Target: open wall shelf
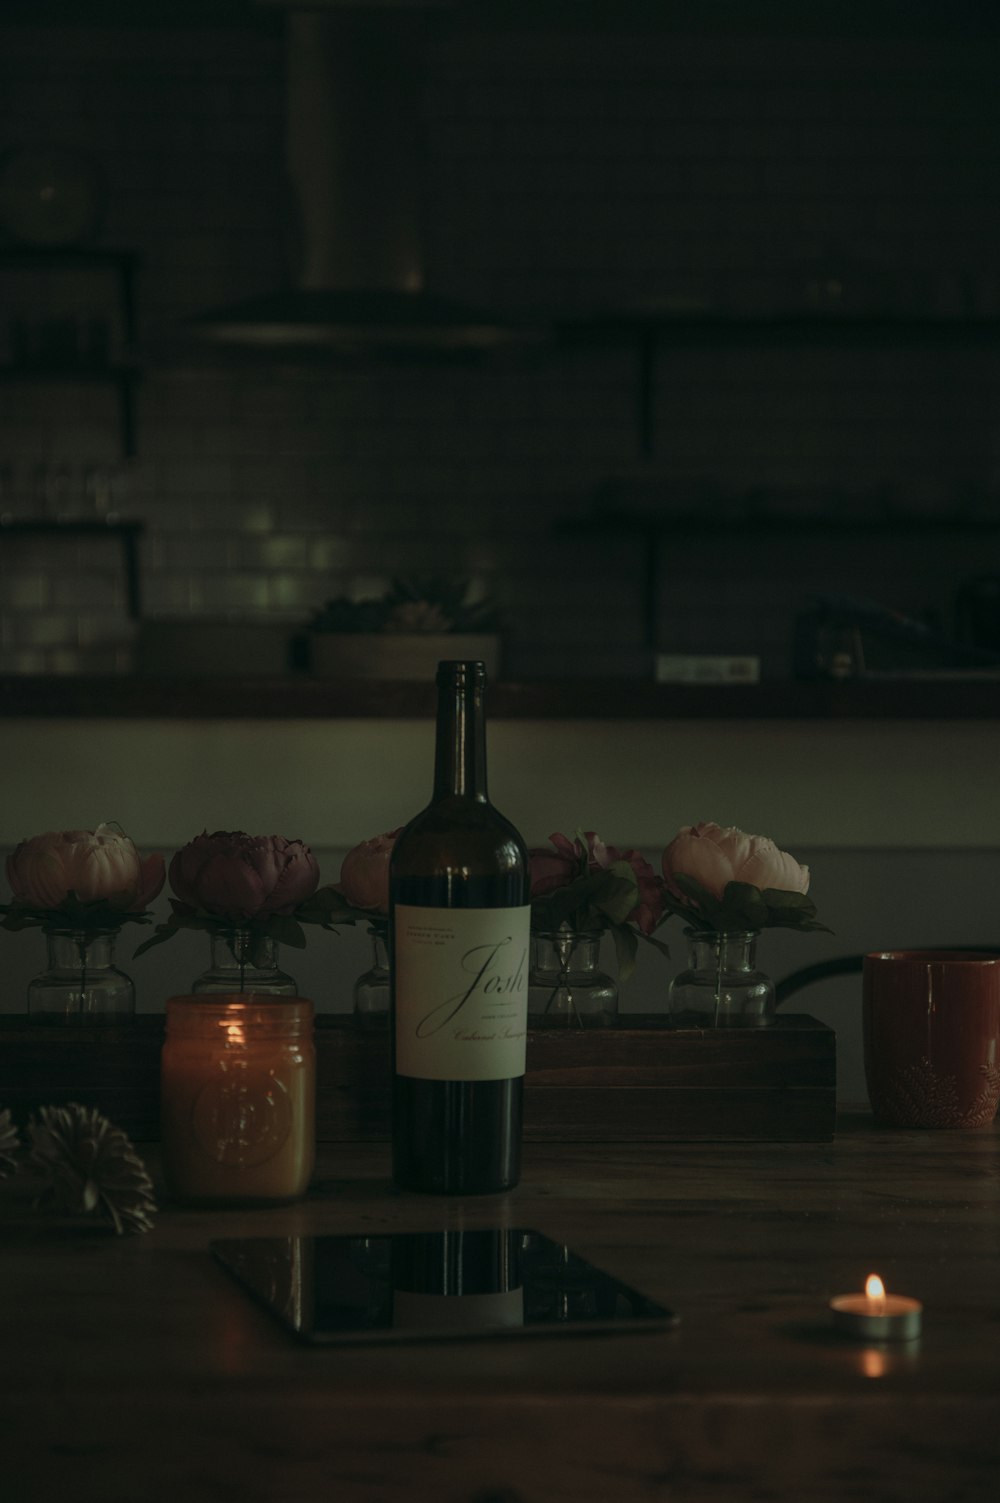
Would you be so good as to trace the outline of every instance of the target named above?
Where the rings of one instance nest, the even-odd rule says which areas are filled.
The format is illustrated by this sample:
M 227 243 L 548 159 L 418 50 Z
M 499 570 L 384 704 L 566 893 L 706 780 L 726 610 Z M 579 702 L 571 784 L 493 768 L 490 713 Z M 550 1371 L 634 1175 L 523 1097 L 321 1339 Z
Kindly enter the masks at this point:
M 108 271 L 115 279 L 123 358 L 112 359 L 60 358 L 46 354 L 37 359 L 13 359 L 0 365 L 0 382 L 104 385 L 115 392 L 118 404 L 122 457 L 131 458 L 137 453 L 135 392 L 139 379 L 139 368 L 132 357 L 137 345 L 136 276 L 140 259 L 135 251 L 98 247 L 34 247 L 10 245 L 0 247 L 0 270 L 42 271 L 53 274 L 91 270 Z
M 636 364 L 635 397 L 638 450 L 644 458 L 652 457 L 655 445 L 654 410 L 656 376 L 660 359 L 685 350 L 796 349 L 817 348 L 854 349 L 860 351 L 908 350 L 955 351 L 1000 348 L 1000 317 L 895 316 L 880 314 L 809 313 L 751 316 L 636 311 L 560 320 L 555 327 L 556 341 L 565 348 L 617 347 L 634 349 Z

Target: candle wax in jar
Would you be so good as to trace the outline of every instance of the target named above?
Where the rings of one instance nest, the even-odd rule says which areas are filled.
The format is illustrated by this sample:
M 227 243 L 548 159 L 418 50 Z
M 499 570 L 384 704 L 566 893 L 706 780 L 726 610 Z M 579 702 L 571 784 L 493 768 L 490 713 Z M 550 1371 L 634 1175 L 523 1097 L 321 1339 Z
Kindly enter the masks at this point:
M 311 1005 L 299 999 L 279 1002 L 250 995 L 246 999 L 216 998 L 172 999 L 168 1006 L 168 1031 L 161 1066 L 161 1100 L 164 1173 L 171 1191 L 182 1199 L 202 1201 L 248 1200 L 281 1201 L 304 1194 L 313 1168 L 315 1148 L 314 1048 L 311 1036 Z M 294 1023 L 294 1007 L 308 1009 L 309 1034 L 304 1037 L 282 1031 L 282 1022 Z

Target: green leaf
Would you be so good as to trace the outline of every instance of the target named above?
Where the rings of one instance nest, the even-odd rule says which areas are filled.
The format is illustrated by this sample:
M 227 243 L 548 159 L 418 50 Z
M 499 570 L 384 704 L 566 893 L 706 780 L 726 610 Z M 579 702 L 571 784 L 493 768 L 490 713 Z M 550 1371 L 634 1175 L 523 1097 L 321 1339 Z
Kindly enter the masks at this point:
M 604 914 L 612 924 L 623 924 L 639 902 L 639 888 L 629 863 L 615 863 L 614 867 L 608 869 L 600 875 L 605 879 L 600 882 L 591 901 L 594 907 Z
M 12 932 L 18 932 L 25 929 L 43 925 L 46 921 L 38 912 L 22 908 L 17 905 L 3 905 L 4 917 L 0 924 L 5 929 Z
M 555 930 L 565 921 L 577 929 L 594 928 L 605 929 L 609 924 L 623 923 L 638 903 L 639 895 L 635 877 L 628 863 L 621 862 L 610 868 L 586 873 L 568 884 L 534 900 L 532 907 L 532 922 L 536 932 Z
M 684 895 L 706 912 L 719 909 L 719 900 L 694 878 L 684 873 L 674 874 L 674 881 Z
M 668 890 L 663 891 L 663 912 L 657 927 L 668 921 L 672 917 L 679 917 L 689 923 L 693 920 L 697 920 L 701 916 L 691 903 L 679 900 Z
M 126 912 L 114 907 L 105 900 L 80 904 L 71 894 L 64 903 L 53 909 L 37 909 L 16 902 L 0 906 L 0 910 L 4 915 L 0 927 L 13 932 L 39 927 L 46 933 L 69 929 L 79 930 L 90 936 L 118 933 L 126 923 L 149 924 L 153 915 L 148 911 Z
M 787 890 L 767 889 L 763 894 L 768 909 L 767 926 L 792 928 L 805 932 L 834 932 L 817 920 L 815 903 L 806 894 Z
M 619 980 L 623 983 L 629 980 L 634 971 L 638 946 L 636 935 L 631 926 L 615 924 L 610 927 L 615 946 L 619 976 Z
M 533 907 L 538 914 L 541 927 L 555 929 L 563 922 L 571 922 L 575 928 L 587 927 L 587 917 L 593 895 L 599 888 L 598 875 L 588 874 L 535 900 Z
M 650 945 L 657 950 L 666 958 L 670 959 L 670 951 L 668 945 L 651 934 L 646 934 L 641 931 L 636 931 L 637 938 Z
M 331 932 L 335 932 L 338 925 L 353 925 L 364 922 L 371 923 L 386 921 L 387 916 L 375 910 L 362 909 L 352 906 L 341 892 L 331 885 L 320 888 L 296 908 L 293 916 L 301 924 L 316 924 Z
M 214 934 L 233 933 L 234 926 L 230 921 L 200 913 L 192 907 L 171 898 L 172 913 L 166 921 L 158 925 L 154 933 L 133 952 L 133 959 L 153 948 L 171 939 L 182 930 L 193 930 Z
M 177 930 L 184 929 L 213 934 L 225 934 L 235 932 L 235 926 L 230 921 L 221 919 L 214 915 L 201 914 L 194 910 L 189 910 L 182 912 L 176 912 L 168 922 Z
M 733 881 L 727 884 L 724 892 L 720 911 L 716 918 L 716 926 L 723 930 L 758 929 L 765 926 L 768 921 L 768 909 L 760 890 L 755 885 Z
M 335 919 L 347 921 L 354 911 L 343 894 L 331 886 L 318 889 L 296 908 L 296 916 L 302 921 L 328 923 Z
M 814 932 L 835 933 L 832 929 L 810 916 L 796 917 L 790 917 L 785 918 L 775 917 L 769 918 L 768 927 L 783 927 L 802 932 Z
M 262 928 L 262 932 L 269 938 L 276 942 L 298 949 L 306 949 L 306 936 L 300 924 L 291 915 L 271 915 L 268 921 Z
M 797 891 L 777 889 L 765 889 L 762 895 L 769 908 L 776 910 L 786 909 L 791 910 L 797 909 L 815 913 L 815 906 L 811 899 L 805 894 Z
M 148 951 L 172 938 L 178 932 L 179 926 L 169 921 L 157 926 L 152 935 L 150 936 L 133 951 L 132 958 L 135 959 Z

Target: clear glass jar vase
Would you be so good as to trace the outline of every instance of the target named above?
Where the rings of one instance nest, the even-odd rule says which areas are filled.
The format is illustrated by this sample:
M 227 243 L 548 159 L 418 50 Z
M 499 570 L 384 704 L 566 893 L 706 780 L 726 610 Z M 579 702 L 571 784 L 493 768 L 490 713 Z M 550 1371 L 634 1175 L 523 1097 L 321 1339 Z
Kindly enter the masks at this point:
M 529 980 L 528 1019 L 530 1027 L 580 1026 L 587 1027 L 611 1026 L 616 1023 L 618 1012 L 618 990 L 616 982 L 598 968 L 601 931 L 576 931 L 564 925 L 556 932 L 531 934 L 532 961 Z
M 389 995 L 388 919 L 374 919 L 368 930 L 372 948 L 372 966 L 358 977 L 354 986 L 354 1019 L 358 1027 L 368 1030 L 387 1029 L 389 1019 Z
M 68 930 L 51 933 L 46 936 L 48 959 L 47 969 L 29 983 L 27 997 L 29 1019 L 32 1023 L 51 1024 L 76 1023 L 115 1024 L 131 1020 L 135 1011 L 135 995 L 132 979 L 113 965 L 115 935 L 108 933 L 91 934 Z
M 759 1027 L 768 1025 L 773 1019 L 775 1007 L 775 990 L 772 980 L 756 968 L 756 946 L 759 931 L 722 932 L 685 930 L 690 947 L 689 967 L 672 980 L 669 991 L 669 1010 L 674 1024 L 683 1027 L 713 1028 L 735 1026 Z
M 278 969 L 278 943 L 247 928 L 228 932 L 219 932 L 211 936 L 211 965 L 191 984 L 191 995 L 237 995 L 245 992 L 289 996 L 298 996 L 298 986 L 294 978 Z

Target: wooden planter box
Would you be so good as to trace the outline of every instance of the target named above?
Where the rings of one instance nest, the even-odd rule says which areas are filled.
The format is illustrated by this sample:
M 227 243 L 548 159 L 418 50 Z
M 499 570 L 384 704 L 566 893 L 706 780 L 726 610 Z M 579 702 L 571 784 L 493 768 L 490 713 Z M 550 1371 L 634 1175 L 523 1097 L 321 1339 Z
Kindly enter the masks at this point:
M 710 1140 L 825 1141 L 834 1136 L 836 1101 L 835 1032 L 805 1015 L 784 1015 L 769 1029 L 675 1030 L 658 1016 L 628 1018 L 629 1027 L 588 1030 L 541 1030 L 529 1034 L 524 1116 L 525 1139 L 554 1142 Z M 158 1138 L 159 1065 L 164 1016 L 145 1014 L 123 1028 L 31 1027 L 24 1016 L 0 1016 L 0 1108 L 9 1107 L 20 1123 L 38 1106 L 74 1101 L 97 1107 L 138 1142 Z M 390 1125 L 389 1039 L 386 1033 L 361 1033 L 349 1017 L 325 1015 L 317 1019 L 318 1139 L 329 1143 L 387 1139 Z

